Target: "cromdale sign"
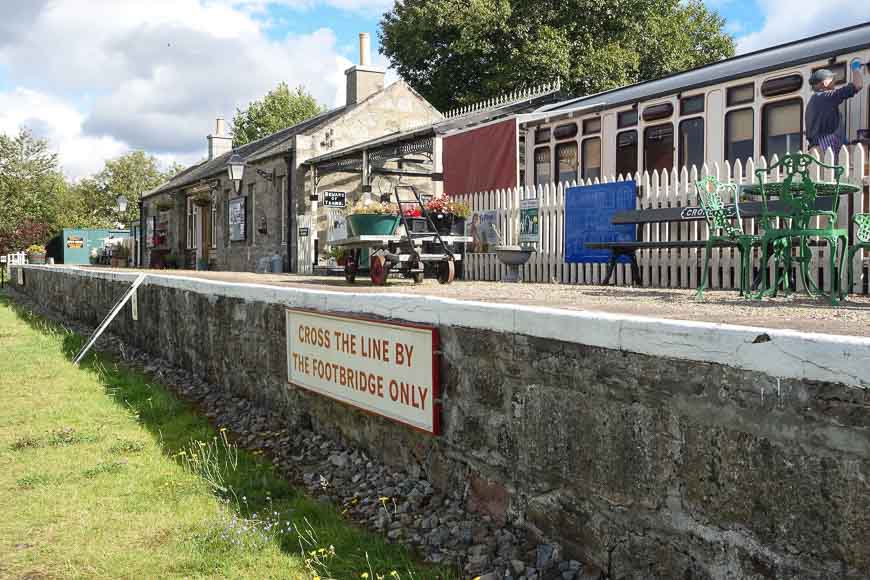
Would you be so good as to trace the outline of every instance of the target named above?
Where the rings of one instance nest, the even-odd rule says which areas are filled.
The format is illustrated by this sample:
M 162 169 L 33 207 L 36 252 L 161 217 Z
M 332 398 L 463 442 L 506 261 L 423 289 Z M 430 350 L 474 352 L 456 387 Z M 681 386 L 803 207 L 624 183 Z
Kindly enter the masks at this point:
M 286 313 L 288 381 L 293 384 L 432 434 L 439 434 L 439 387 L 437 357 L 438 337 L 436 328 L 374 321 L 322 314 L 289 308 Z

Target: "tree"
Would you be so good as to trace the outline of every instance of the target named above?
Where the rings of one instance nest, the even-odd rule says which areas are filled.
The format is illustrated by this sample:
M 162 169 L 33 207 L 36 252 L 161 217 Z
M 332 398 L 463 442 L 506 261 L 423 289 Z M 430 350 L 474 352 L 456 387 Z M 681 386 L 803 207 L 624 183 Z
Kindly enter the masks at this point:
M 245 110 L 237 109 L 233 119 L 233 126 L 232 130 L 234 145 L 239 146 L 256 140 L 320 114 L 324 110 L 310 94 L 301 86 L 291 92 L 286 83 L 281 82 L 275 89 L 271 91 L 261 100 L 251 102 Z
M 119 223 L 129 227 L 138 221 L 139 217 L 138 205 L 141 195 L 163 183 L 178 171 L 178 166 L 174 165 L 167 171 L 162 171 L 156 158 L 141 151 L 134 151 L 106 162 L 103 169 L 94 176 L 83 178 L 77 183 L 69 187 L 67 192 L 60 197 L 58 222 L 64 227 L 101 228 L 115 227 Z M 127 209 L 123 214 L 116 211 L 117 199 L 122 194 L 128 201 Z
M 402 78 L 442 111 L 518 89 L 561 79 L 563 89 L 580 96 L 661 76 L 712 62 L 734 55 L 734 39 L 723 31 L 724 19 L 704 6 L 701 0 L 561 0 L 555 3 L 531 0 L 400 0 L 382 19 L 379 33 L 382 50 Z
M 56 228 L 57 201 L 65 189 L 65 181 L 59 169 L 57 155 L 51 152 L 45 140 L 34 138 L 30 130 L 22 129 L 16 136 L 0 135 L 0 254 L 21 250 L 32 243 L 45 243 L 50 235 Z

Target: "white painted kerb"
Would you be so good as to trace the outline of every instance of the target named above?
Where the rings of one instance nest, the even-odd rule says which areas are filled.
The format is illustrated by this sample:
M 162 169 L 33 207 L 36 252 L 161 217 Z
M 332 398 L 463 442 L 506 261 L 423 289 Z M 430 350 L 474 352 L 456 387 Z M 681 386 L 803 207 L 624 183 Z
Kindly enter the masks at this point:
M 663 319 L 590 311 L 577 311 L 533 306 L 497 304 L 418 295 L 339 292 L 318 289 L 290 288 L 209 280 L 198 278 L 149 274 L 146 283 L 195 292 L 316 310 L 324 312 L 366 314 L 423 324 L 453 326 L 517 334 L 663 357 L 720 364 L 746 370 L 762 372 L 775 377 L 825 381 L 863 388 L 870 387 L 870 338 L 835 335 L 712 323 Z M 80 276 L 133 282 L 137 274 L 98 271 L 65 267 L 25 266 Z M 771 339 L 766 342 L 753 343 L 763 333 Z

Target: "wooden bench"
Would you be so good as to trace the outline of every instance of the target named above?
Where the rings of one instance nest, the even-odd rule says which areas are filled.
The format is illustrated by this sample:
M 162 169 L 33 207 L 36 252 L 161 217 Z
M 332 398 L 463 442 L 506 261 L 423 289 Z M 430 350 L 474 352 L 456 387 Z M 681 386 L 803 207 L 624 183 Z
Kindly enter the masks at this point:
M 604 284 L 608 284 L 613 276 L 620 257 L 625 256 L 630 258 L 631 278 L 631 285 L 641 283 L 640 271 L 635 254 L 636 250 L 651 249 L 682 249 L 705 248 L 706 242 L 702 240 L 665 241 L 654 242 L 638 239 L 638 241 L 588 242 L 583 245 L 590 249 L 608 249 L 613 251 L 608 262 L 608 269 L 604 279 Z M 697 206 L 656 208 L 617 212 L 610 222 L 615 225 L 623 225 L 630 224 L 638 226 L 659 223 L 678 223 L 706 220 L 703 209 Z M 763 202 L 745 202 L 740 204 L 740 216 L 745 219 L 761 217 L 763 210 Z M 833 200 L 829 195 L 817 198 L 816 209 L 830 211 L 833 207 Z M 781 208 L 783 202 L 775 201 L 768 204 L 769 210 L 774 211 Z M 737 247 L 736 243 L 724 243 L 716 243 L 713 247 L 723 247 L 730 248 Z M 641 238 L 642 227 L 638 227 L 638 238 Z M 736 211 L 732 205 L 733 214 L 736 219 Z

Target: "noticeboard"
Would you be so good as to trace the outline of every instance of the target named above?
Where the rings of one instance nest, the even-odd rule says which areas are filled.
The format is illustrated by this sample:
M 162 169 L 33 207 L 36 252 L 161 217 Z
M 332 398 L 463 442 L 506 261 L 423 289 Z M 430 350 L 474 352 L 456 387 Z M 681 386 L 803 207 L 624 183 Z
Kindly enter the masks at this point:
M 538 243 L 540 238 L 539 219 L 539 206 L 537 198 L 520 200 L 520 220 L 519 243 Z
M 614 225 L 611 221 L 616 212 L 635 209 L 637 191 L 635 181 L 627 181 L 586 186 L 567 188 L 565 204 L 565 260 L 569 263 L 607 263 L 611 257 L 611 249 L 587 249 L 584 243 L 599 242 L 636 241 L 635 224 L 626 224 Z M 619 261 L 628 262 L 629 256 L 621 256 Z
M 230 241 L 241 241 L 246 239 L 246 197 L 237 197 L 228 201 L 228 221 L 230 236 Z
M 345 192 L 328 191 L 323 193 L 323 206 L 331 208 L 345 208 L 347 204 Z

